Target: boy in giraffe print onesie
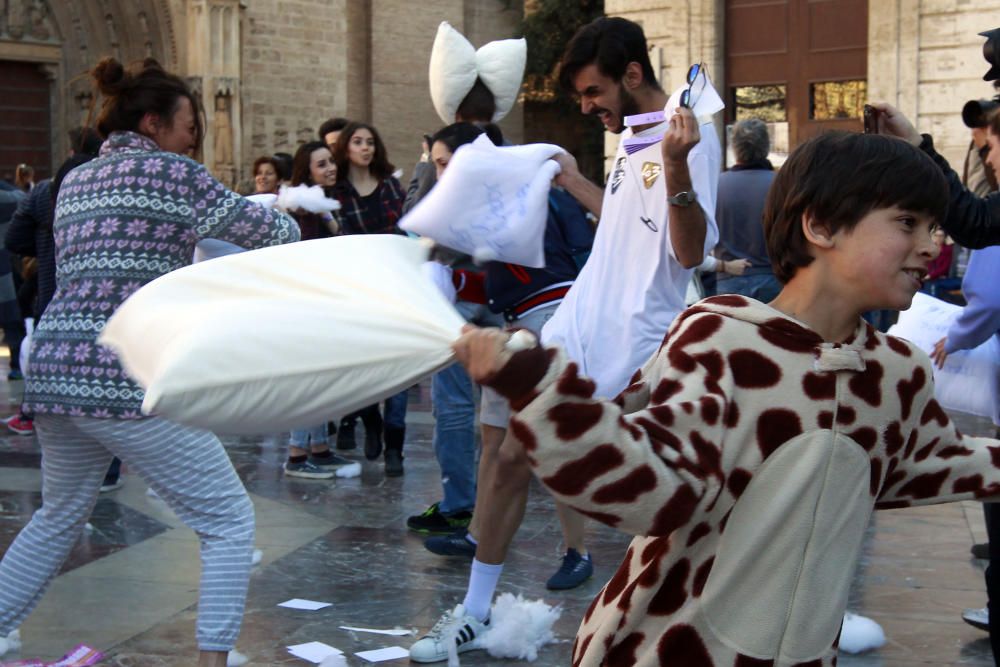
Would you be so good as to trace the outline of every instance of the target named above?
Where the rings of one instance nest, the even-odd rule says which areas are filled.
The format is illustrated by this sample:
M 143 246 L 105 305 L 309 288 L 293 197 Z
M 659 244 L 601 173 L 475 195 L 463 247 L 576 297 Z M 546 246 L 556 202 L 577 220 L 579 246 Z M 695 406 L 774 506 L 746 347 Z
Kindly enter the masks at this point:
M 573 665 L 664 665 L 690 667 L 818 667 L 835 664 L 838 637 L 853 572 L 872 510 L 1000 495 L 1000 442 L 962 436 L 934 399 L 928 355 L 909 343 L 877 332 L 859 317 L 867 309 L 907 309 L 936 250 L 929 233 L 946 213 L 947 185 L 933 161 L 905 142 L 882 136 L 830 132 L 798 147 L 774 181 L 763 218 L 769 253 L 784 291 L 769 305 L 736 294 L 706 299 L 678 316 L 660 349 L 614 401 L 593 399 L 595 386 L 558 347 L 536 347 L 512 354 L 503 348 L 508 335 L 494 330 L 469 330 L 455 348 L 473 378 L 507 395 L 515 412 L 510 425 L 536 475 L 558 499 L 593 518 L 636 536 L 619 568 L 586 612 L 574 645 Z

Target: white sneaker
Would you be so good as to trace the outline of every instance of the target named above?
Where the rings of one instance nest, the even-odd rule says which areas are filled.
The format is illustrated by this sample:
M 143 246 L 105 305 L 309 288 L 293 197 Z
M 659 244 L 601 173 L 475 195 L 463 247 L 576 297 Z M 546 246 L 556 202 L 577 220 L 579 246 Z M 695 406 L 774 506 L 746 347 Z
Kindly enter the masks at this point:
M 463 605 L 459 604 L 451 611 L 446 612 L 437 622 L 429 633 L 412 645 L 410 649 L 410 658 L 412 662 L 425 663 L 443 662 L 449 660 L 449 646 L 454 645 L 456 654 L 481 648 L 480 640 L 489 629 L 489 617 L 483 622 L 466 613 Z
M 14 630 L 5 637 L 0 637 L 0 656 L 2 656 L 9 652 L 15 652 L 20 649 L 21 645 L 19 630 Z
M 227 667 L 242 667 L 248 664 L 249 660 L 247 656 L 235 650 L 230 650 L 227 655 Z
M 979 609 L 964 609 L 961 615 L 963 620 L 970 625 L 983 631 L 989 631 L 989 612 L 987 607 Z

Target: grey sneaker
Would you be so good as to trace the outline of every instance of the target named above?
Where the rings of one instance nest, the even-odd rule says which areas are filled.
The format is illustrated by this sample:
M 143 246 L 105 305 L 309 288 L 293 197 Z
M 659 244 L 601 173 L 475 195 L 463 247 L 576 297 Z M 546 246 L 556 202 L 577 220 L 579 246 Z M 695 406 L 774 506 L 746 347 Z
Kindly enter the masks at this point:
M 332 472 L 339 468 L 351 465 L 357 462 L 350 459 L 330 451 L 330 456 L 326 457 L 317 457 L 313 455 L 309 455 L 309 463 L 323 470 Z
M 988 608 L 982 608 L 980 609 L 964 609 L 961 615 L 963 621 L 980 630 L 989 632 L 989 612 Z
M 294 463 L 286 460 L 283 467 L 285 476 L 313 479 L 331 479 L 336 475 L 333 469 L 322 468 L 309 461 Z
M 481 648 L 481 638 L 489 629 L 490 620 L 480 621 L 465 612 L 464 605 L 458 604 L 454 610 L 445 612 L 428 634 L 423 637 L 410 647 L 410 661 L 421 663 L 430 663 L 447 661 L 449 657 L 448 650 L 449 646 L 453 641 L 457 653 Z

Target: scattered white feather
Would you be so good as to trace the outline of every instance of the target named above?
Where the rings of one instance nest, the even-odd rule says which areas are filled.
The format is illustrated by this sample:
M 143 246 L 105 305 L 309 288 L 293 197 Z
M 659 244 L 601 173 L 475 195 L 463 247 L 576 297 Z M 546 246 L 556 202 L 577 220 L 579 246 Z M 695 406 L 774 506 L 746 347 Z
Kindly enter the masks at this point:
M 858 653 L 882 647 L 886 641 L 884 632 L 880 625 L 873 620 L 850 612 L 846 612 L 843 621 L 839 644 L 839 650 L 849 653 Z
M 235 650 L 229 650 L 227 657 L 227 667 L 241 667 L 248 664 L 249 660 L 247 656 Z
M 19 630 L 14 630 L 5 637 L 0 637 L 0 656 L 2 656 L 8 652 L 15 652 L 20 649 L 21 645 Z
M 160 496 L 151 488 L 147 488 L 146 495 L 150 498 L 158 500 L 161 500 Z
M 252 566 L 256 566 L 261 562 L 263 554 L 261 549 L 254 549 L 252 555 L 252 560 L 251 562 Z
M 336 469 L 335 475 L 339 478 L 348 478 L 360 476 L 362 469 L 361 464 L 357 462 L 352 463 L 352 464 Z
M 89 522 L 87 522 L 84 527 L 84 531 L 91 532 L 95 530 L 94 526 Z
M 392 174 L 393 177 L 398 180 L 402 178 L 403 174 L 403 171 L 400 167 L 400 169 L 396 169 Z
M 537 658 L 539 648 L 556 640 L 552 630 L 554 623 L 560 618 L 562 611 L 561 607 L 552 607 L 541 600 L 527 601 L 520 595 L 515 596 L 509 593 L 504 593 L 498 597 L 492 608 L 490 630 L 481 637 L 480 643 L 493 657 L 522 659 L 531 662 Z
M 495 261 L 497 259 L 497 255 L 495 251 L 488 247 L 478 247 L 473 256 L 474 261 L 477 265 L 481 265 L 491 261 Z
M 343 654 L 335 654 L 327 657 L 319 664 L 319 667 L 349 667 L 346 658 Z
M 337 200 L 326 197 L 323 188 L 316 185 L 310 186 L 304 185 L 294 186 L 282 186 L 275 206 L 287 210 L 294 210 L 303 209 L 315 213 L 327 213 L 339 209 L 341 205 Z

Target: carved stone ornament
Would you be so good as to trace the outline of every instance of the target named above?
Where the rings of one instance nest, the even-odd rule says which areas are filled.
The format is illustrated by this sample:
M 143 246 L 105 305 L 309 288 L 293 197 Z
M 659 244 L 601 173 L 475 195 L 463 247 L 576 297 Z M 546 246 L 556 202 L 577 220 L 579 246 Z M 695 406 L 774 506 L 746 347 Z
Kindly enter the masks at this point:
M 46 0 L 3 0 L 3 13 L 0 19 L 0 38 L 54 43 L 58 41 L 51 11 Z

